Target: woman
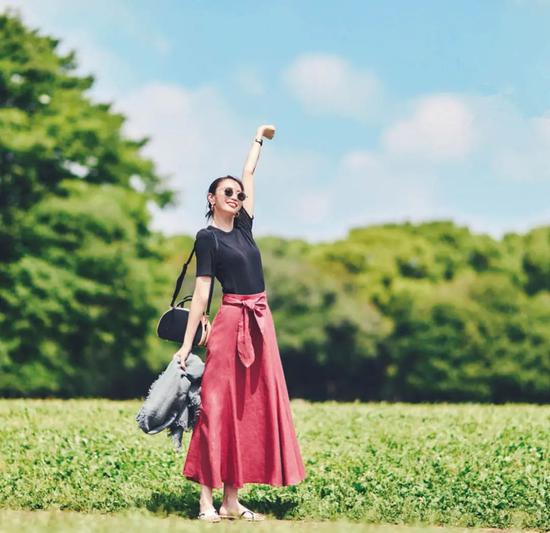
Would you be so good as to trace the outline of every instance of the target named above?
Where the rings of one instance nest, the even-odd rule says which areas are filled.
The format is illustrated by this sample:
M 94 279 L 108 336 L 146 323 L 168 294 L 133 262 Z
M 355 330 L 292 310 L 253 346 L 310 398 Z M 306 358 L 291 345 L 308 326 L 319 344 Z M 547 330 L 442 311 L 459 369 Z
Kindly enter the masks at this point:
M 221 282 L 223 295 L 220 308 L 213 322 L 207 345 L 205 365 L 201 383 L 201 409 L 191 437 L 182 475 L 201 484 L 199 519 L 218 522 L 221 518 L 255 520 L 264 520 L 264 516 L 244 507 L 238 500 L 238 490 L 246 483 L 260 483 L 278 486 L 297 484 L 305 478 L 306 474 L 294 428 L 287 388 L 279 353 L 273 319 L 267 300 L 260 252 L 252 235 L 254 196 L 254 172 L 264 138 L 272 139 L 276 130 L 272 125 L 259 126 L 244 167 L 242 180 L 229 176 L 216 179 L 209 187 L 207 216 L 213 216 L 213 223 L 196 234 L 196 283 L 191 303 L 187 328 L 182 346 L 174 356 L 185 370 L 185 360 L 192 348 L 193 334 L 206 307 L 210 286 L 214 276 Z M 213 505 L 212 490 L 224 487 L 222 504 L 218 513 Z

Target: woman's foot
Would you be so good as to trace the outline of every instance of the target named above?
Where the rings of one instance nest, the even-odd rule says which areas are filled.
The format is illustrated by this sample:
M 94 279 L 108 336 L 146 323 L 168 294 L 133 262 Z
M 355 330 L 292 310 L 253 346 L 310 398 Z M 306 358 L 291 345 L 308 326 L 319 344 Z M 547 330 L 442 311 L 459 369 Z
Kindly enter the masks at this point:
M 201 510 L 199 513 L 198 518 L 200 520 L 211 522 L 219 522 L 221 519 L 218 513 L 215 508 L 213 506 L 206 508 L 205 507 L 205 511 Z
M 252 511 L 241 504 L 238 501 L 236 507 L 233 503 L 230 507 L 230 505 L 226 505 L 222 503 L 219 510 L 219 515 L 221 518 L 236 519 L 244 519 L 250 521 L 260 521 L 265 519 L 265 516 L 259 513 Z

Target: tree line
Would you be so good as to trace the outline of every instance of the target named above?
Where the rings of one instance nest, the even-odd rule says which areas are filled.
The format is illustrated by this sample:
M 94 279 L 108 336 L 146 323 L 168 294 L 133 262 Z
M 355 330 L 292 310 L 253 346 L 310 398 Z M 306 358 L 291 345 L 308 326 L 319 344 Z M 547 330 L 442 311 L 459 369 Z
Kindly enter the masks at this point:
M 150 229 L 149 201 L 162 208 L 174 202 L 174 195 L 152 162 L 139 152 L 149 139 L 127 139 L 121 132 L 126 117 L 112 111 L 109 103 L 94 103 L 85 95 L 95 78 L 75 75 L 76 53 L 59 54 L 59 40 L 24 26 L 17 14 L 6 12 L 0 17 L 0 396 L 100 396 L 124 398 L 141 396 L 175 350 L 175 345 L 158 340 L 155 331 L 159 315 L 167 309 L 177 274 L 191 249 L 193 236 L 166 237 Z M 272 237 L 256 238 L 261 250 L 269 299 L 290 394 L 310 399 L 433 401 L 515 401 L 548 402 L 550 395 L 550 226 L 541 226 L 522 234 L 510 233 L 497 240 L 446 220 L 416 224 L 385 224 L 352 228 L 343 240 L 313 244 L 303 240 Z M 193 275 L 188 275 L 181 294 L 192 293 Z M 217 310 L 221 290 L 217 284 L 212 312 Z

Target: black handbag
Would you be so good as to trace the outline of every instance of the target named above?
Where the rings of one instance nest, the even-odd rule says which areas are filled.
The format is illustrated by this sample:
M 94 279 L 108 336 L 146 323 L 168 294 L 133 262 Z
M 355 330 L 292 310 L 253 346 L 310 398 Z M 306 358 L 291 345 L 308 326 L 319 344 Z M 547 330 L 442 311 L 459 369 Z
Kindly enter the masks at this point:
M 157 334 L 161 339 L 176 342 L 182 345 L 186 331 L 189 315 L 189 309 L 184 307 L 185 302 L 192 300 L 192 295 L 185 296 L 175 307 L 174 303 L 180 290 L 188 265 L 195 251 L 196 243 L 196 239 L 188 259 L 184 264 L 181 272 L 177 280 L 170 307 L 161 317 L 157 326 Z M 193 346 L 206 346 L 211 328 L 211 324 L 209 318 L 210 307 L 215 279 L 215 264 L 213 259 L 212 270 L 213 274 L 209 294 L 207 307 L 198 325 L 193 341 Z M 204 228 L 211 233 L 215 241 L 216 254 L 218 249 L 218 241 L 214 231 Z

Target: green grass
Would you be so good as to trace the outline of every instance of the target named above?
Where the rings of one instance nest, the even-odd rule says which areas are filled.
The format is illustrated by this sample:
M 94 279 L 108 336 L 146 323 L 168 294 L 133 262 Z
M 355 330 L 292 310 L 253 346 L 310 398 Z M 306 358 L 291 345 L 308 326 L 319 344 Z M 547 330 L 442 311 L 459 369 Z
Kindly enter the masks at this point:
M 139 510 L 127 510 L 112 514 L 95 512 L 91 513 L 78 513 L 74 511 L 28 511 L 0 510 L 1 532 L 21 533 L 27 531 L 34 533 L 38 531 L 57 532 L 102 532 L 109 533 L 139 530 L 139 533 L 152 532 L 156 533 L 194 530 L 201 532 L 214 530 L 233 531 L 249 530 L 254 532 L 273 533 L 309 532 L 324 533 L 493 533 L 497 532 L 516 533 L 525 533 L 536 530 L 515 529 L 499 530 L 484 528 L 461 528 L 428 526 L 424 527 L 387 524 L 370 524 L 352 523 L 348 521 L 327 521 L 323 522 L 290 520 L 268 520 L 260 523 L 232 522 L 223 522 L 216 524 L 206 524 L 201 522 L 172 515 L 161 517 Z
M 308 476 L 304 483 L 286 488 L 251 484 L 240 491 L 242 503 L 273 518 L 300 521 L 348 520 L 365 524 L 440 525 L 459 527 L 487 527 L 550 530 L 550 467 L 548 450 L 550 439 L 550 406 L 522 405 L 346 403 L 292 401 L 292 407 Z M 114 402 L 105 400 L 0 400 L 0 503 L 2 524 L 24 519 L 28 513 L 7 512 L 44 509 L 79 511 L 81 515 L 61 514 L 69 520 L 87 520 L 88 513 L 115 513 L 109 520 L 142 521 L 158 528 L 172 519 L 194 518 L 198 511 L 199 486 L 180 475 L 185 455 L 173 452 L 171 440 L 164 433 L 153 436 L 142 434 L 134 420 L 141 401 Z M 221 490 L 215 490 L 216 505 L 221 501 Z M 46 512 L 44 520 L 61 520 Z M 190 435 L 186 432 L 183 446 L 185 451 Z

